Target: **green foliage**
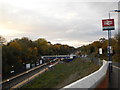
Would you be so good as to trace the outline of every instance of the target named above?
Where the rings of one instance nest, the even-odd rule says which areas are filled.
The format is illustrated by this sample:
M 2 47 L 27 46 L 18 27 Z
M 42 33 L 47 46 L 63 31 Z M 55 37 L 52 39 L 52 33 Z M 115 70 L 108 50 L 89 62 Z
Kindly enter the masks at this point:
M 3 53 L 2 57 L 3 69 L 3 76 L 10 72 L 11 70 L 15 70 L 15 72 L 19 72 L 23 67 L 24 69 L 24 64 L 30 63 L 32 64 L 36 63 L 40 59 L 42 55 L 54 55 L 65 54 L 69 54 L 73 52 L 74 51 L 74 47 L 69 47 L 71 46 L 58 44 L 53 45 L 49 42 L 46 40 L 42 38 L 37 39 L 39 40 L 33 41 L 25 37 L 24 37 L 20 39 L 15 39 L 11 41 L 6 45 L 3 45 L 3 50 L 2 54 Z M 13 66 L 15 67 L 12 67 Z
M 74 60 L 74 61 L 67 63 L 57 64 L 54 68 L 47 72 L 42 74 L 38 77 L 32 81 L 32 82 L 27 85 L 23 87 L 23 89 L 26 88 L 61 88 L 81 78 L 82 78 L 95 71 L 100 67 L 95 64 L 90 62 L 84 62 L 86 61 L 79 58 L 77 59 Z
M 0 35 L 0 45 L 6 43 L 7 41 L 4 37 Z
M 94 41 L 94 42 L 90 44 L 85 46 L 85 45 L 78 48 L 76 49 L 81 52 L 79 53 L 81 54 L 85 54 L 89 55 L 93 57 L 98 57 L 99 51 L 98 52 L 99 48 L 102 48 L 103 53 L 104 54 L 100 55 L 101 59 L 103 59 L 107 60 L 108 58 L 107 54 L 108 56 L 107 52 L 108 40 L 107 40 L 104 38 L 100 38 L 99 41 Z M 114 38 L 111 38 L 113 51 L 112 57 L 114 62 L 115 61 L 120 62 L 120 33 L 119 33 L 117 34 L 116 34 Z

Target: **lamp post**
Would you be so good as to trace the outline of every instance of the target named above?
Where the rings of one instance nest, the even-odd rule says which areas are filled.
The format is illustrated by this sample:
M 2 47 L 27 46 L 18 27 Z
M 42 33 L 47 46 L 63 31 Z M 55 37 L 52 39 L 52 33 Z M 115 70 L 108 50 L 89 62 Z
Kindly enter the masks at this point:
M 111 43 L 111 30 L 108 30 L 108 53 L 109 65 L 109 79 L 110 81 L 112 70 L 112 61 L 111 48 L 112 50 Z M 110 13 L 113 12 L 120 12 L 120 10 L 113 10 L 109 11 L 109 20 L 110 18 Z

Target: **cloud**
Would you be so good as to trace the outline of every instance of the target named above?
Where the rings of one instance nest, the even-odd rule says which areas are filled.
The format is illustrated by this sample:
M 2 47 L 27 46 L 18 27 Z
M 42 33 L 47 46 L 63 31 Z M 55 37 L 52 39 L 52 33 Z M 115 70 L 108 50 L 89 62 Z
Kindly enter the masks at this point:
M 35 0 L 34 2 L 31 0 L 18 1 L 14 0 L 8 1 L 4 0 L 1 5 L 1 9 L 0 13 L 2 17 L 0 21 L 0 23 L 2 27 L 6 28 L 8 32 L 5 34 L 13 39 L 14 38 L 26 36 L 33 40 L 40 38 L 40 37 L 45 38 L 53 43 L 59 43 L 72 45 L 76 47 L 78 47 L 84 44 L 88 44 L 92 41 L 97 40 L 101 37 L 106 37 L 107 39 L 107 32 L 103 32 L 102 29 L 101 24 L 101 20 L 104 18 L 108 18 L 108 13 L 110 10 L 117 9 L 118 7 L 116 2 L 113 3 L 109 2 L 80 2 L 76 0 L 74 2 L 73 0 L 67 1 L 68 0 L 57 2 L 53 0 L 50 2 L 46 0 L 44 1 L 40 0 Z M 115 18 L 116 22 L 116 28 L 117 26 L 117 14 L 115 13 L 111 13 L 111 18 Z M 13 36 L 11 36 L 10 33 L 13 29 L 15 31 Z M 113 31 L 114 34 L 117 31 Z

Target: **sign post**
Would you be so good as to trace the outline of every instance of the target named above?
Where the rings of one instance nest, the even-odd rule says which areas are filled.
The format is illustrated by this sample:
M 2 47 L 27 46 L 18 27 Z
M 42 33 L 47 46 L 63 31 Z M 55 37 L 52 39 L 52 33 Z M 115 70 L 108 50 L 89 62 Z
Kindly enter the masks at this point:
M 109 62 L 108 60 L 109 64 L 109 81 L 110 81 L 112 70 L 112 57 L 111 53 L 112 55 L 111 48 L 112 48 L 111 43 L 111 30 L 115 30 L 114 25 L 114 19 L 110 19 L 110 15 L 109 14 L 109 19 L 106 19 L 102 20 L 103 31 L 106 31 L 107 29 L 108 33 L 108 58 Z
M 98 53 L 100 54 L 98 54 L 99 66 L 101 65 L 101 60 L 100 60 L 102 53 L 102 48 L 99 48 L 99 52 Z

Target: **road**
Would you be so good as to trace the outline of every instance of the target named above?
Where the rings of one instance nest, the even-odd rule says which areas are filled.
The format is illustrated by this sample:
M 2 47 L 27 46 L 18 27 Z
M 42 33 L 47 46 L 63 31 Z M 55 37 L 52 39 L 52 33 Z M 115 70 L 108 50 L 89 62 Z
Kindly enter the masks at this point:
M 4 83 L 8 81 L 8 79 L 11 80 L 18 77 L 23 75 L 26 74 L 26 71 L 22 73 L 21 73 L 17 75 L 2 81 L 1 83 L 0 81 L 0 85 L 2 83 Z M 48 63 L 43 63 L 45 64 L 40 65 L 29 70 L 27 70 L 27 72 L 30 72 L 34 70 L 43 66 L 47 64 Z
M 117 88 L 118 89 L 119 88 L 120 90 L 120 63 L 114 62 L 113 63 L 113 71 L 111 75 L 111 80 L 109 86 L 109 88 Z
M 28 81 L 26 82 L 30 81 L 31 77 L 36 75 L 37 73 L 41 73 L 40 74 L 44 72 L 46 70 L 47 70 L 49 65 L 45 65 L 41 67 L 31 71 L 26 71 L 26 73 L 21 75 L 17 75 L 19 76 L 15 78 L 12 78 L 10 81 L 9 79 L 3 83 L 2 84 L 2 88 L 4 89 L 13 87 L 17 87 L 19 84 L 20 83 L 22 82 L 22 84 L 24 80 L 25 82 Z

